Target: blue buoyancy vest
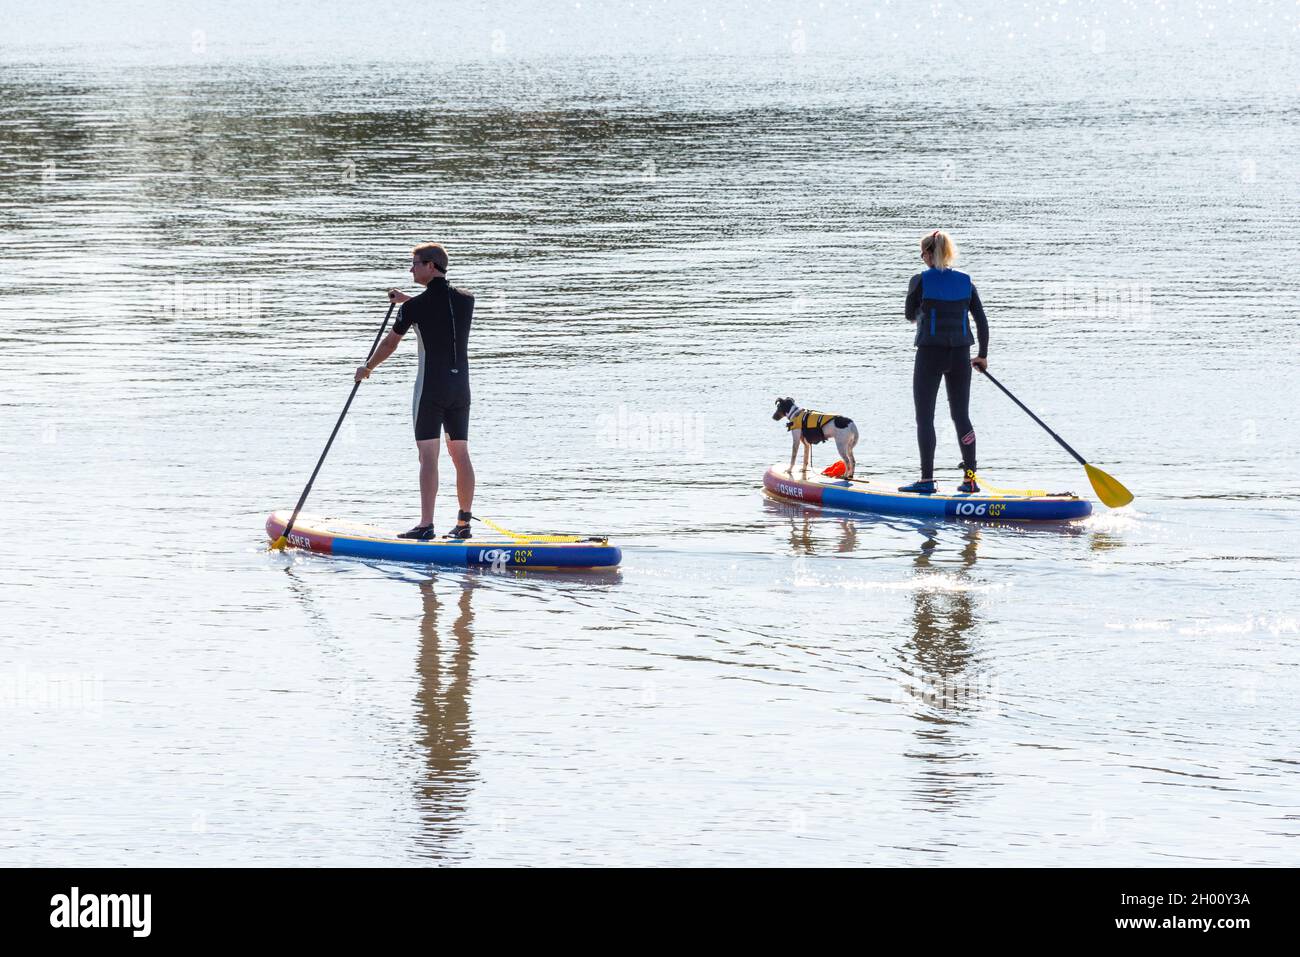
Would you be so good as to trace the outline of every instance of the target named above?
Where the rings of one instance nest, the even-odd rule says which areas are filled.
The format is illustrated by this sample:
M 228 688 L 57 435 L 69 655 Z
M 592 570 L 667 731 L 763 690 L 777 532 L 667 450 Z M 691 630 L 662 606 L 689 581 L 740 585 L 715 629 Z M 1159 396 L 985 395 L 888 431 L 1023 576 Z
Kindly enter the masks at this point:
M 921 310 L 917 318 L 916 346 L 928 345 L 954 347 L 973 344 L 974 340 L 969 326 L 968 311 L 973 286 L 970 276 L 957 270 L 931 268 L 921 272 Z

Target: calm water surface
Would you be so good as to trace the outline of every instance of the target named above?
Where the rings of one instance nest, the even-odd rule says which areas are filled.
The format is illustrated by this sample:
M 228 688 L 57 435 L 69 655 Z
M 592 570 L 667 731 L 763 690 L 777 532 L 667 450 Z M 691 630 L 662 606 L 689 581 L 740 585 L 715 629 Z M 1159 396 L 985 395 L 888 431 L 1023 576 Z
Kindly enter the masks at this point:
M 210 57 L 35 39 L 0 47 L 0 455 L 5 556 L 0 565 L 1 864 L 1295 864 L 1300 673 L 1296 381 L 1297 119 L 1294 9 L 1262 6 L 1257 29 L 1172 39 L 1088 22 L 1024 47 L 987 43 L 936 93 L 895 10 L 896 44 L 817 23 L 733 41 L 700 24 L 648 56 L 624 46 L 524 55 L 483 29 L 453 63 L 426 53 L 413 84 L 411 64 L 357 38 L 336 62 L 319 35 L 311 57 L 272 57 L 209 26 Z M 472 342 L 477 510 L 515 529 L 611 533 L 626 550 L 622 572 L 605 577 L 474 573 L 266 552 L 265 514 L 292 505 L 333 423 L 415 242 L 431 238 L 452 248 L 452 278 L 479 297 Z M 1065 528 L 990 527 L 844 516 L 765 500 L 760 475 L 789 448 L 769 409 L 778 394 L 855 417 L 861 466 L 889 481 L 913 476 L 909 333 L 900 310 L 920 234 L 938 224 L 956 233 L 991 316 L 993 370 L 1075 445 L 1137 492 L 1135 505 Z M 359 393 L 308 510 L 403 529 L 418 517 L 409 409 L 415 350 L 409 342 Z M 988 383 L 973 384 L 984 474 L 997 484 L 1089 491 L 1080 469 Z M 949 424 L 941 420 L 939 466 L 959 459 Z

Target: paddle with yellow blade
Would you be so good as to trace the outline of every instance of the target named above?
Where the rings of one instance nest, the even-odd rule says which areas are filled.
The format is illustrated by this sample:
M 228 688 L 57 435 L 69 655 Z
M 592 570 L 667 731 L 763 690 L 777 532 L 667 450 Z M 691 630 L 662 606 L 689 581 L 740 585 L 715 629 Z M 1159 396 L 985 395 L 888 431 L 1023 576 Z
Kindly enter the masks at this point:
M 1032 411 L 985 369 L 979 370 L 1048 433 L 1074 458 L 1083 465 L 1093 488 L 1101 501 L 1110 508 L 1117 508 L 1129 504 L 1134 498 L 1133 494 L 1120 482 L 1102 470 L 1090 464 Z
M 290 519 L 281 535 L 269 546 L 269 550 L 284 550 L 289 543 L 288 537 L 311 490 L 319 472 L 362 381 L 356 381 L 313 472 L 300 497 Z M 386 329 L 396 303 L 391 301 L 383 322 L 367 355 L 367 363 L 373 355 Z

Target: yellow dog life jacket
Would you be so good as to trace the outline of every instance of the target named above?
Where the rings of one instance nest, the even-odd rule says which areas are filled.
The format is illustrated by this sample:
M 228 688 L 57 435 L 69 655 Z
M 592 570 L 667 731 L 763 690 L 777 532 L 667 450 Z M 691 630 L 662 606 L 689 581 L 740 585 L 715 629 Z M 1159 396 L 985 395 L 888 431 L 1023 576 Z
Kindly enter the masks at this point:
M 810 410 L 803 410 L 788 421 L 787 430 L 792 431 L 799 429 L 819 430 L 839 416 Z

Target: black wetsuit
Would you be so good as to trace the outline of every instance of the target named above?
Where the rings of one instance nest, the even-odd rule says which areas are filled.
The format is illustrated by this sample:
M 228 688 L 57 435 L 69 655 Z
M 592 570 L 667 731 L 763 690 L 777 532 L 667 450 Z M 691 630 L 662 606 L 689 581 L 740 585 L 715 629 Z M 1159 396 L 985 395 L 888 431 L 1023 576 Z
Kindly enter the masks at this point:
M 451 287 L 443 277 L 430 281 L 425 291 L 402 304 L 393 331 L 404 336 L 413 324 L 416 328 L 419 344 L 419 365 L 412 404 L 413 424 L 417 441 L 440 438 L 444 423 L 449 440 L 467 440 L 470 403 L 469 367 L 467 349 L 475 298 L 466 291 Z
M 913 388 L 918 442 L 923 480 L 933 479 L 935 450 L 937 442 L 934 424 L 934 416 L 940 380 L 944 381 L 951 414 L 961 448 L 964 467 L 973 471 L 976 467 L 976 437 L 969 415 L 969 398 L 972 372 L 970 351 L 972 345 L 942 345 L 926 344 L 922 341 L 916 348 L 913 378 Z M 975 287 L 971 283 L 968 310 L 976 323 L 980 357 L 986 357 L 989 334 L 986 316 Z M 926 319 L 922 314 L 921 273 L 911 278 L 905 304 L 905 315 L 910 320 L 919 323 L 918 332 L 923 332 Z

